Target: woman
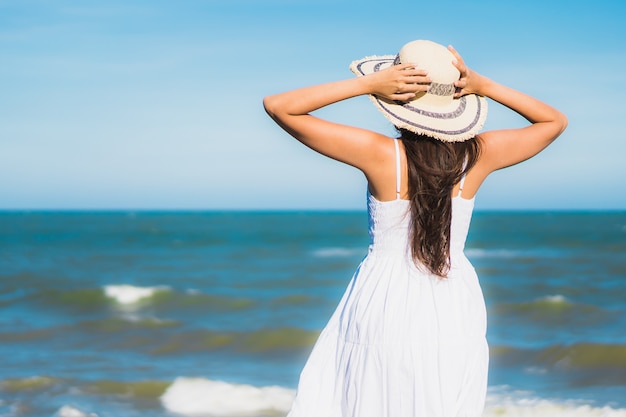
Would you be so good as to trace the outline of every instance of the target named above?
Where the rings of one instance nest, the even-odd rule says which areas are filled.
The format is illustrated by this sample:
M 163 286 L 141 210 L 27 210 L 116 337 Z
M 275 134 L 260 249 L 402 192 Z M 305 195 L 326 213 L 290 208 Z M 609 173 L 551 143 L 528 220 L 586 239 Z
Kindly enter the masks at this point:
M 485 178 L 494 171 L 522 162 L 540 152 L 562 133 L 568 122 L 563 114 L 541 101 L 502 85 L 470 70 L 456 51 L 429 41 L 413 41 L 404 46 L 397 56 L 371 57 L 352 63 L 351 69 L 360 77 L 296 90 L 264 98 L 264 106 L 269 115 L 285 130 L 312 150 L 360 169 L 367 179 L 371 245 L 368 253 L 352 279 L 338 307 L 321 334 L 303 370 L 290 417 L 479 417 L 483 410 L 487 384 L 488 350 L 485 338 L 486 324 L 484 301 L 475 271 L 463 253 L 474 203 L 474 197 Z M 401 132 L 397 139 L 364 129 L 332 123 L 309 115 L 313 111 L 336 102 L 367 93 L 378 108 Z M 496 101 L 525 117 L 531 123 L 524 128 L 478 133 L 486 117 L 486 97 Z

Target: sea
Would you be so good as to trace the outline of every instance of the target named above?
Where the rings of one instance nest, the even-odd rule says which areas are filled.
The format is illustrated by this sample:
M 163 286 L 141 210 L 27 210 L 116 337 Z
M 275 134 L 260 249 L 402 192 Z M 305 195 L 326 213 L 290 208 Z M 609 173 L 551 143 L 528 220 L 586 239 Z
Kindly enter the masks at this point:
M 0 213 L 0 417 L 46 416 L 65 417 L 205 416 L 210 417 L 285 416 L 291 406 L 300 371 L 317 336 L 334 310 L 351 277 L 368 250 L 367 217 L 365 211 L 284 211 L 270 212 L 224 211 L 155 212 L 145 211 L 5 211 Z M 626 417 L 626 212 L 528 212 L 476 211 L 465 250 L 478 273 L 487 304 L 490 353 L 489 388 L 484 416 L 583 417 L 591 416 Z

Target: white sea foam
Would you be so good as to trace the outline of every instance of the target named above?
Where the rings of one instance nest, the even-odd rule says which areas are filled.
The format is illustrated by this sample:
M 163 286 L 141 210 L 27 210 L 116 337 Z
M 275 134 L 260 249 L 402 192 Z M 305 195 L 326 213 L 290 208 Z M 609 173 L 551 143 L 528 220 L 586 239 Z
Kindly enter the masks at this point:
M 133 304 L 139 301 L 139 300 L 153 296 L 158 291 L 165 291 L 170 288 L 166 286 L 144 287 L 139 287 L 125 284 L 123 285 L 108 285 L 103 288 L 106 296 L 114 299 L 118 304 Z
M 503 249 L 485 249 L 473 248 L 469 248 L 464 251 L 468 258 L 512 258 L 524 255 L 523 252 L 511 250 Z
M 464 251 L 468 258 L 496 258 L 500 259 L 523 258 L 551 258 L 564 256 L 564 252 L 561 250 L 556 250 L 552 248 L 540 248 L 529 250 L 493 249 L 468 248 Z
M 235 384 L 202 378 L 190 378 L 178 377 L 160 398 L 162 404 L 168 411 L 190 416 L 202 415 L 223 416 L 241 416 L 256 415 L 263 411 L 286 412 L 290 409 L 296 391 L 276 386 L 258 387 L 249 385 Z
M 519 391 L 510 391 L 508 387 L 504 386 L 500 387 L 490 387 L 490 392 L 488 396 L 483 417 L 587 417 L 626 417 L 626 409 L 622 408 L 612 408 L 608 406 L 600 407 L 595 407 L 577 400 L 559 400 L 538 398 L 531 393 Z
M 326 247 L 328 248 L 323 248 L 313 251 L 313 256 L 326 258 L 327 257 L 349 257 L 358 254 L 365 254 L 366 250 L 363 248 L 355 248 L 333 247 Z
M 86 413 L 72 406 L 68 405 L 63 405 L 54 415 L 54 417 L 97 417 L 97 414 L 93 413 Z
M 260 415 L 266 412 L 285 413 L 289 411 L 295 394 L 294 390 L 276 386 L 260 387 L 230 383 L 202 378 L 190 378 L 178 377 L 160 398 L 162 404 L 168 411 L 188 416 L 213 416 L 220 417 Z M 510 392 L 507 387 L 492 387 L 488 396 L 483 417 L 626 417 L 626 408 L 595 407 L 577 400 L 554 400 L 537 398 L 530 392 Z M 68 415 L 58 417 L 83 417 L 84 415 Z
M 568 300 L 565 296 L 558 294 L 554 295 L 550 295 L 542 297 L 536 300 L 539 301 L 543 301 L 553 303 L 566 303 L 569 301 Z

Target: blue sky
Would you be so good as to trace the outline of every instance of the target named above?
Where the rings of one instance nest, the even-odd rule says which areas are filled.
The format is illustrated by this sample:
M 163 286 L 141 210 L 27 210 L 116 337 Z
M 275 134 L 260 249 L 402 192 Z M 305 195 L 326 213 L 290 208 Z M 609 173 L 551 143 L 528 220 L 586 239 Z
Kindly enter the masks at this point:
M 429 39 L 456 47 L 471 67 L 494 79 L 539 97 L 566 112 L 571 124 L 563 136 L 535 159 L 492 175 L 478 193 L 478 209 L 626 209 L 626 136 L 621 123 L 626 119 L 624 75 L 626 60 L 626 1 L 408 1 L 274 0 L 138 1 L 0 0 L 0 209 L 363 209 L 366 184 L 358 171 L 315 154 L 287 136 L 262 112 L 262 96 L 304 85 L 351 77 L 349 62 L 367 55 L 393 54 L 410 39 Z M 323 117 L 392 134 L 393 129 L 364 96 L 320 111 Z M 492 101 L 486 129 L 521 126 L 524 122 Z

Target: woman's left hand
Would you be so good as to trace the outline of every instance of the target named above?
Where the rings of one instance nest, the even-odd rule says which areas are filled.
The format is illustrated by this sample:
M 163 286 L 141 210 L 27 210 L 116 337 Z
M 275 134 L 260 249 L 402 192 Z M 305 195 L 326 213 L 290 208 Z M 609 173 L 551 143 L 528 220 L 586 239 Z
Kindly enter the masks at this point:
M 414 64 L 398 64 L 363 77 L 369 83 L 369 93 L 385 99 L 396 101 L 407 101 L 415 97 L 417 93 L 427 91 L 431 80 L 425 70 L 417 69 Z
M 484 77 L 469 68 L 465 63 L 463 59 L 457 51 L 450 45 L 448 49 L 456 58 L 453 64 L 458 70 L 460 74 L 459 79 L 454 83 L 457 91 L 455 93 L 454 97 L 458 98 L 468 94 L 473 94 L 484 95 L 481 90 L 484 83 Z

